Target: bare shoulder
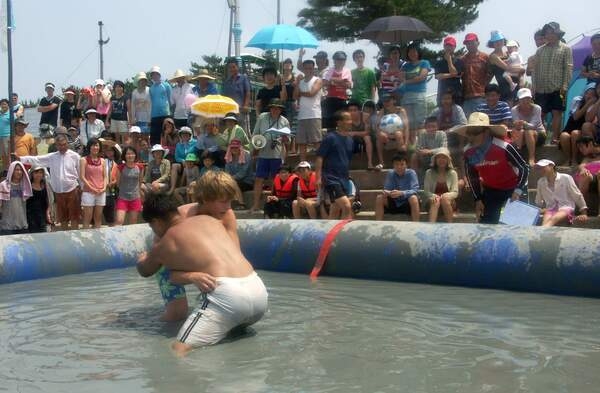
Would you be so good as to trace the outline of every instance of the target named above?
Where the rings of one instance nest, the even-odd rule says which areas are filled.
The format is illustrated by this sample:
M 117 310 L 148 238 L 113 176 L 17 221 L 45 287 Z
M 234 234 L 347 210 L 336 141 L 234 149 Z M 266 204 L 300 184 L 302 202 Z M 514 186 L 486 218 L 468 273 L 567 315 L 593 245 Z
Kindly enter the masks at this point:
M 198 203 L 190 203 L 188 204 L 182 205 L 178 207 L 178 211 L 180 215 L 187 218 L 188 217 L 192 217 L 197 215 L 198 213 Z

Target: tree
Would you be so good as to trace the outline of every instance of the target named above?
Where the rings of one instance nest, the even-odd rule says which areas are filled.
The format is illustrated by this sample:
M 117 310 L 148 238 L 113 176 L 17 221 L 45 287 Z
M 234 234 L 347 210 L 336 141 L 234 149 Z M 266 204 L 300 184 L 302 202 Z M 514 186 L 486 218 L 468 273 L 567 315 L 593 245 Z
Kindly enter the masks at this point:
M 197 75 L 201 69 L 206 69 L 211 74 L 216 77 L 224 75 L 225 68 L 223 62 L 223 58 L 215 54 L 211 55 L 203 55 L 202 58 L 205 64 L 201 65 L 195 62 L 191 62 L 190 71 L 190 75 Z
M 298 15 L 300 19 L 298 25 L 302 26 L 313 32 L 321 39 L 332 41 L 343 41 L 350 43 L 360 38 L 360 31 L 376 18 L 393 15 L 406 15 L 420 19 L 430 27 L 434 33 L 428 40 L 434 42 L 439 42 L 445 35 L 459 31 L 472 22 L 478 17 L 477 7 L 484 0 L 350 0 L 346 1 L 324 0 L 306 0 L 309 6 L 301 10 Z

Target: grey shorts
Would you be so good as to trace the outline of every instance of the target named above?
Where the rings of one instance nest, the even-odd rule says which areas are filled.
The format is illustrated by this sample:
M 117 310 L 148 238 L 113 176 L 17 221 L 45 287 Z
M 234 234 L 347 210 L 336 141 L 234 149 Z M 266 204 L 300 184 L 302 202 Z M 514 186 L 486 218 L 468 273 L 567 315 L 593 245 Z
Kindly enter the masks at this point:
M 298 126 L 296 136 L 296 143 L 301 144 L 305 144 L 320 143 L 323 137 L 321 119 L 306 119 L 298 120 Z
M 127 121 L 115 120 L 111 120 L 110 125 L 110 131 L 116 133 L 123 134 L 128 133 L 128 123 Z

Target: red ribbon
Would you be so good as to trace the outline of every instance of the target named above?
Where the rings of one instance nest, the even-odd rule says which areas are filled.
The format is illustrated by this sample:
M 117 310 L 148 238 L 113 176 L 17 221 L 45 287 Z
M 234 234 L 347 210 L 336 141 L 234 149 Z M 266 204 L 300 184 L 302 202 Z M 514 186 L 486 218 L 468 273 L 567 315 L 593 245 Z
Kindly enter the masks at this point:
M 333 242 L 343 227 L 352 221 L 352 219 L 347 219 L 339 222 L 328 232 L 321 246 L 317 259 L 313 268 L 310 274 L 310 279 L 316 279 L 325 264 L 330 249 Z

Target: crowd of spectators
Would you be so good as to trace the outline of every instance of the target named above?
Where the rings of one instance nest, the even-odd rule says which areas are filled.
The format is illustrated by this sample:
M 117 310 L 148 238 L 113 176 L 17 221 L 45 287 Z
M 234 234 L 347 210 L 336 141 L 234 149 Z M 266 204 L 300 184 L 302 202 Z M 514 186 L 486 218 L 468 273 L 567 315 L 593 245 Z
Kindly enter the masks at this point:
M 472 193 L 480 222 L 497 223 L 505 200 L 527 200 L 529 171 L 536 166 L 536 148 L 544 143 L 557 144 L 565 156 L 564 166 L 578 165 L 574 179 L 557 171 L 555 163 L 542 160 L 537 165 L 541 176 L 535 203 L 544 209 L 544 226 L 567 220 L 583 220 L 587 213 L 586 199 L 597 190 L 600 167 L 596 145 L 600 140 L 600 33 L 592 36 L 592 49 L 580 73 L 589 82 L 581 95 L 573 100 L 565 127 L 562 120 L 574 59 L 558 23 L 549 22 L 534 35 L 538 50 L 524 62 L 517 41 L 507 40 L 501 31 L 492 31 L 484 53 L 478 35 L 470 32 L 463 37 L 466 53 L 458 57 L 456 37 L 445 37 L 441 58 L 432 64 L 423 58 L 419 43 L 408 44 L 403 61 L 402 47 L 392 46 L 374 69 L 365 68 L 365 51 L 357 50 L 351 55 L 356 67 L 350 70 L 345 51 L 334 52 L 331 67 L 326 51 L 306 60 L 301 49 L 295 74 L 292 59 L 283 61 L 281 76 L 276 68 L 267 65 L 262 72 L 264 86 L 253 96 L 252 87 L 234 59 L 227 62 L 221 93 L 235 100 L 241 110 L 219 120 L 198 118 L 190 114 L 190 95 L 197 97 L 218 93 L 214 76 L 204 69 L 192 77 L 179 70 L 166 81 L 157 65 L 135 76 L 135 90 L 126 93 L 124 83 L 117 80 L 110 86 L 98 78 L 89 89 L 63 91 L 64 99 L 56 96 L 54 83 L 45 84 L 46 96 L 39 101 L 40 137 L 36 142 L 29 132 L 18 97 L 0 101 L 0 155 L 7 171 L 5 181 L 0 185 L 1 231 L 44 231 L 58 223 L 61 229 L 108 225 L 134 223 L 148 192 L 172 194 L 180 203 L 190 202 L 196 181 L 208 171 L 226 171 L 234 177 L 241 191 L 253 191 L 250 212 L 274 218 L 349 218 L 360 209 L 360 186 L 349 177 L 350 160 L 356 152 L 366 152 L 368 171 L 388 170 L 383 188 L 375 203 L 375 219 L 383 219 L 385 213 L 405 213 L 418 222 L 423 207 L 429 211 L 429 221 L 436 222 L 440 208 L 447 221 L 452 222 L 459 193 Z M 437 81 L 436 107 L 432 110 L 427 105 L 426 86 L 432 74 Z M 9 146 L 7 130 L 9 110 L 16 114 L 14 146 Z M 391 163 L 384 162 L 386 148 L 397 151 Z M 556 198 L 556 187 L 566 184 L 570 190 Z M 290 167 L 290 156 L 298 154 L 299 165 Z M 241 195 L 234 208 L 248 209 Z M 257 112 L 254 124 L 249 123 L 251 107 Z

